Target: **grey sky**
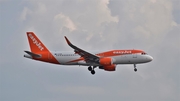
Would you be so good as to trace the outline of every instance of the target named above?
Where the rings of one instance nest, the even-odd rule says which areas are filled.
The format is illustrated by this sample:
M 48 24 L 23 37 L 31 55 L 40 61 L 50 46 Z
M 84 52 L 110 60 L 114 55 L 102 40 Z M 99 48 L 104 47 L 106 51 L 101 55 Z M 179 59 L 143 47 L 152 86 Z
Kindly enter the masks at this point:
M 180 101 L 180 26 L 180 0 L 0 0 L 0 83 L 0 101 L 93 101 L 121 101 L 119 100 L 128 101 Z M 98 50 L 121 49 L 140 49 L 144 50 L 155 58 L 152 62 L 147 64 L 137 65 L 138 72 L 134 73 L 132 65 L 118 65 L 116 72 L 108 72 L 96 69 L 96 74 L 93 76 L 88 72 L 87 67 L 80 66 L 63 66 L 44 63 L 23 58 L 24 50 L 29 50 L 29 47 L 26 35 L 26 31 L 33 31 L 50 50 L 73 51 L 66 43 L 64 39 L 65 35 L 76 45 L 86 50 Z

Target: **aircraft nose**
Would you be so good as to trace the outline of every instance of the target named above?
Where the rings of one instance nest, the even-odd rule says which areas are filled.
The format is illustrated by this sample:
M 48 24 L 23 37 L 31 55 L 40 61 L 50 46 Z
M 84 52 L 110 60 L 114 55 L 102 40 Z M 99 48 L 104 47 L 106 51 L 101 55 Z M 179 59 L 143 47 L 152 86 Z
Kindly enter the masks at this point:
M 149 62 L 153 60 L 153 57 L 149 55 L 147 58 L 147 59 Z

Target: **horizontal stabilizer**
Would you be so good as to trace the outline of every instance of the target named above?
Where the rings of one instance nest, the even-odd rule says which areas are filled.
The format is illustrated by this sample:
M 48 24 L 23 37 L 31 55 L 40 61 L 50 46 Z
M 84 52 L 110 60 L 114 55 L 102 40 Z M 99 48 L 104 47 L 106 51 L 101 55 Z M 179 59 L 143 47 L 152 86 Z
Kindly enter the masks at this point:
M 31 56 L 33 57 L 40 58 L 41 56 L 41 55 L 33 53 L 28 51 L 23 51 L 25 52 Z

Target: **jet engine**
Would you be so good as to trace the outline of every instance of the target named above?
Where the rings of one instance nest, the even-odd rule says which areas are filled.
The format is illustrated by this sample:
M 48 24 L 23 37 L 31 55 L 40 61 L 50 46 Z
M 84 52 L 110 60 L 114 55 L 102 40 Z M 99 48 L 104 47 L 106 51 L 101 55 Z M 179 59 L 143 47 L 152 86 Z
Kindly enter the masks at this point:
M 114 64 L 106 66 L 99 66 L 99 69 L 104 69 L 106 71 L 115 71 L 116 69 L 116 65 Z
M 106 58 L 101 58 L 99 62 L 101 64 L 99 65 L 103 65 L 98 67 L 101 69 L 103 69 L 107 71 L 115 71 L 116 67 L 115 63 L 114 65 L 113 63 L 113 59 L 108 57 L 104 57 Z
M 106 57 L 104 58 L 100 58 L 99 62 L 100 64 L 100 65 L 104 66 L 108 66 L 113 64 L 113 62 L 112 58 Z

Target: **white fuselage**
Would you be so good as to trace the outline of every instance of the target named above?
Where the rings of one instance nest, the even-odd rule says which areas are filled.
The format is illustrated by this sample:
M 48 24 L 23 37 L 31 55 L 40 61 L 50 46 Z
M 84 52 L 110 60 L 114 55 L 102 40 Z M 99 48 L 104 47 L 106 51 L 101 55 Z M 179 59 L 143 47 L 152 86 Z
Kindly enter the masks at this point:
M 152 61 L 153 58 L 149 55 L 145 54 L 143 55 L 140 53 L 136 53 L 138 54 L 127 54 L 115 56 L 111 56 L 111 57 L 113 60 L 113 64 L 117 64 L 115 65 L 122 64 L 137 64 L 144 63 Z M 90 66 L 95 65 L 97 64 L 88 64 L 83 60 L 75 61 L 74 60 L 80 59 L 81 56 L 80 55 L 69 52 L 52 52 L 51 50 L 51 54 L 53 54 L 53 55 L 58 61 L 61 65 L 83 65 L 87 66 L 92 65 Z M 75 62 L 68 62 L 70 61 L 74 61 Z M 51 57 L 48 58 L 51 59 Z M 94 55 L 96 55 L 95 53 Z
M 92 73 L 90 74 L 95 74 L 94 68 L 99 67 L 99 69 L 103 69 L 107 71 L 115 71 L 116 69 L 116 65 L 121 64 L 133 64 L 134 66 L 134 71 L 137 71 L 136 66 L 136 64 L 145 63 L 152 61 L 154 59 L 149 55 L 148 55 L 142 50 L 137 50 L 133 49 L 129 50 L 112 50 L 101 52 L 89 52 L 82 49 L 74 45 L 70 42 L 66 36 L 65 35 L 65 39 L 67 43 L 74 51 L 75 52 L 65 52 L 49 51 L 45 46 L 38 38 L 33 32 L 27 32 L 27 35 L 31 51 L 24 51 L 26 54 L 23 56 L 25 57 L 40 61 L 45 62 L 62 65 L 81 65 L 88 66 L 88 70 Z

